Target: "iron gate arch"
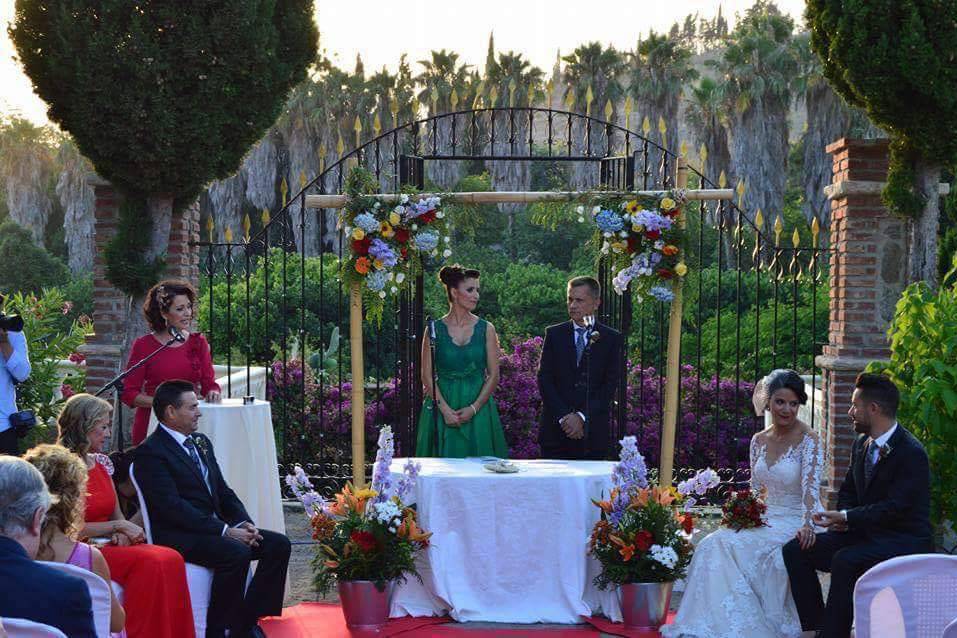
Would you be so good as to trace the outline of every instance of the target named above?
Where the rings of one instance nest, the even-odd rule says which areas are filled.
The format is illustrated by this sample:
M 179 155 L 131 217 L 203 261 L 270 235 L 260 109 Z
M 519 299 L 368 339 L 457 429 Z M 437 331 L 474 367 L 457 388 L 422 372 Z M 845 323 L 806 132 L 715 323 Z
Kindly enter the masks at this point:
M 323 318 L 336 317 L 332 324 L 345 333 L 345 293 L 339 280 L 319 267 L 319 307 L 306 310 L 306 257 L 343 256 L 342 233 L 321 234 L 317 245 L 311 245 L 307 227 L 314 221 L 319 229 L 331 229 L 337 212 L 329 209 L 308 210 L 306 194 L 342 194 L 348 167 L 355 163 L 369 169 L 385 192 L 397 192 L 404 184 L 424 188 L 429 165 L 439 162 L 484 161 L 567 162 L 588 167 L 577 186 L 583 190 L 602 187 L 624 190 L 672 188 L 677 155 L 634 130 L 584 114 L 538 107 L 497 107 L 452 111 L 413 121 L 376 135 L 337 158 L 306 183 L 255 233 L 247 232 L 241 242 L 200 242 L 209 290 L 208 324 L 222 318 L 226 329 L 210 339 L 214 354 L 232 368 L 234 355 L 242 357 L 248 394 L 253 364 L 266 363 L 273 390 L 283 463 L 304 462 L 329 490 L 352 473 L 336 441 L 348 408 L 343 398 L 343 348 L 340 340 L 335 375 L 322 374 L 308 381 L 305 363 L 292 357 L 294 342 L 301 347 L 313 337 L 306 328 L 307 314 L 319 316 L 320 343 L 327 343 Z M 366 348 L 377 372 L 369 388 L 373 423 L 387 402 L 395 426 L 400 455 L 412 453 L 415 419 L 421 400 L 417 349 L 423 326 L 423 280 L 420 276 L 402 286 L 391 311 L 392 325 L 378 331 Z M 817 351 L 819 342 L 797 343 L 797 282 L 802 275 L 819 284 L 821 246 L 787 248 L 768 237 L 734 201 L 700 205 L 700 230 L 709 216 L 716 220 L 718 276 L 718 348 L 715 378 L 720 378 L 721 267 L 733 263 L 737 280 L 737 306 L 741 306 L 741 271 L 746 245 L 741 238 L 753 235 L 752 263 L 768 269 L 774 280 L 774 366 L 778 361 L 778 299 L 782 275 L 791 274 L 795 322 L 791 358 L 796 365 L 799 347 Z M 663 410 L 663 305 L 639 315 L 637 361 L 627 372 L 638 375 L 638 404 L 643 415 L 650 399 L 657 403 L 659 428 Z M 619 297 L 611 291 L 611 274 L 602 268 L 598 275 L 603 287 L 602 320 L 629 335 L 633 316 L 630 294 Z M 280 324 L 275 360 L 261 362 L 269 344 L 251 333 L 252 313 L 260 300 L 250 298 L 250 276 L 264 269 L 262 311 L 265 339 L 269 339 L 271 320 Z M 701 332 L 697 333 L 697 417 L 705 415 L 704 407 L 713 408 L 713 423 L 722 419 L 718 398 L 702 398 Z M 609 450 L 625 430 L 631 410 L 623 373 Z M 333 407 L 309 405 L 307 385 L 318 386 L 318 397 L 339 393 Z M 217 279 L 225 288 L 225 310 L 216 308 L 212 282 Z M 717 188 L 715 182 L 691 167 L 692 181 L 704 188 Z M 391 355 L 392 378 L 387 383 L 380 373 L 384 355 Z M 754 430 L 754 423 L 743 423 L 739 412 L 732 436 Z M 739 360 L 735 375 L 735 391 L 740 393 L 742 372 Z M 755 352 L 760 330 L 760 306 L 756 306 Z M 698 232 L 698 256 L 704 255 L 704 230 Z M 629 364 L 629 347 L 624 348 L 620 364 L 624 371 Z M 739 467 L 724 468 L 731 481 L 739 477 Z M 758 355 L 751 376 L 755 381 L 762 372 Z M 648 369 L 657 374 L 658 391 L 645 375 Z M 646 338 L 657 346 L 657 353 L 644 353 Z M 329 287 L 334 291 L 334 308 L 327 307 Z M 383 348 L 383 338 L 391 331 L 389 347 Z M 740 461 L 741 449 L 735 449 L 735 462 Z M 246 283 L 235 291 L 237 278 Z M 759 281 L 756 294 L 760 301 L 762 287 Z M 279 280 L 272 288 L 270 273 Z M 699 300 L 704 293 L 699 277 Z M 740 342 L 740 316 L 736 325 Z

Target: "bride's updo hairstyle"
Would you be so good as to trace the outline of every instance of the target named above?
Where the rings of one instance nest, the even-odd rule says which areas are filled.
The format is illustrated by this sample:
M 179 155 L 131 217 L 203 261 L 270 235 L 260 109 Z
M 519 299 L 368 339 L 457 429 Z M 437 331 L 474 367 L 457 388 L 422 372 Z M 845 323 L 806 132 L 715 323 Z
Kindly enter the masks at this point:
M 759 381 L 754 390 L 753 401 L 756 415 L 760 416 L 769 408 L 771 396 L 777 391 L 785 388 L 794 392 L 802 406 L 806 404 L 808 399 L 804 381 L 796 371 L 789 369 L 776 369 Z
M 442 266 L 437 277 L 446 289 L 447 296 L 450 303 L 453 301 L 452 292 L 464 280 L 472 278 L 477 279 L 480 277 L 480 271 L 475 269 L 466 268 L 458 264 Z

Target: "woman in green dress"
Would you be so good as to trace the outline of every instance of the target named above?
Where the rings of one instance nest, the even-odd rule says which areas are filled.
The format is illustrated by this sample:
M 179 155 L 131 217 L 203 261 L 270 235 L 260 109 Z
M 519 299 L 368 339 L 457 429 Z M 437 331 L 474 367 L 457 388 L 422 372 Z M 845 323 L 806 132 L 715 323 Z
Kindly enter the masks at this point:
M 493 325 L 473 314 L 479 299 L 479 271 L 456 265 L 442 267 L 439 278 L 446 290 L 450 306 L 449 313 L 435 323 L 435 365 L 437 373 L 436 392 L 438 415 L 434 418 L 432 395 L 433 390 L 429 330 L 425 331 L 422 347 L 421 367 L 425 396 L 418 423 L 416 456 L 455 458 L 478 456 L 507 457 L 508 450 L 495 402 L 492 395 L 499 381 L 499 343 Z

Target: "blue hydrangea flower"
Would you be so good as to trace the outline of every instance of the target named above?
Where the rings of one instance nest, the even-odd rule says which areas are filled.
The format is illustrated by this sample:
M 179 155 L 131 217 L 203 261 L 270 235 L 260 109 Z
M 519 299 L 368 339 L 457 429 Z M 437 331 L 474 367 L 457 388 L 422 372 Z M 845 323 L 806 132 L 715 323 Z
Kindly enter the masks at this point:
M 665 230 L 670 230 L 673 224 L 673 219 L 649 210 L 642 210 L 632 216 L 632 220 L 633 224 L 637 224 L 643 226 L 646 231 Z
M 397 257 L 395 253 L 385 242 L 377 238 L 371 242 L 369 249 L 369 254 L 373 259 L 380 260 L 385 268 L 393 268 L 397 263 Z
M 416 235 L 415 240 L 416 247 L 423 252 L 428 252 L 434 250 L 437 246 L 439 242 L 439 237 L 437 233 L 431 232 L 424 232 Z
M 674 298 L 674 293 L 670 288 L 663 286 L 654 286 L 649 289 L 648 294 L 660 301 L 667 303 L 672 301 Z
M 377 232 L 380 227 L 379 221 L 370 212 L 363 212 L 355 217 L 354 222 L 355 225 L 367 233 Z
M 366 286 L 371 290 L 377 292 L 384 289 L 386 282 L 386 273 L 380 269 L 369 273 L 366 277 Z
M 605 209 L 600 211 L 595 218 L 596 225 L 603 232 L 612 233 L 620 231 L 624 228 L 624 222 L 621 216 L 613 211 Z

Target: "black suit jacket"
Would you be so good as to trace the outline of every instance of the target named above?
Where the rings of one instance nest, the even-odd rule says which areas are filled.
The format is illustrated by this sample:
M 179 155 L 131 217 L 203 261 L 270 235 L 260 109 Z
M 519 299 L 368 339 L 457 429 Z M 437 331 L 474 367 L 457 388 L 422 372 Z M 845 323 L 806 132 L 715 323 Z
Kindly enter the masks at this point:
M 537 378 L 543 405 L 539 441 L 543 448 L 572 443 L 565 435 L 558 423 L 559 419 L 572 412 L 581 412 L 587 416 L 585 445 L 588 450 L 597 451 L 605 450 L 608 445 L 608 428 L 611 402 L 617 387 L 620 374 L 620 351 L 622 340 L 620 332 L 602 323 L 596 323 L 595 330 L 599 338 L 588 347 L 580 363 L 576 363 L 575 341 L 573 323 L 567 322 L 547 327 Z
M 874 540 L 891 542 L 913 551 L 930 551 L 932 547 L 932 530 L 929 518 L 930 471 L 927 454 L 920 442 L 898 423 L 897 429 L 888 441 L 889 452 L 876 463 L 869 484 L 864 479 L 864 458 L 867 435 L 858 436 L 852 447 L 851 463 L 838 495 L 838 510 L 846 510 L 850 531 L 861 533 Z
M 226 483 L 219 468 L 210 440 L 204 434 L 191 434 L 196 443 L 198 452 L 207 468 L 212 489 L 208 489 L 201 472 L 183 448 L 163 428 L 157 427 L 156 431 L 136 448 L 134 473 L 147 505 L 154 543 L 171 547 L 182 553 L 189 551 L 199 536 L 221 536 L 225 525 L 231 526 L 247 521 L 253 522 L 239 498 Z
M 0 536 L 0 582 L 4 591 L 0 595 L 0 617 L 19 618 L 41 623 L 55 627 L 71 638 L 96 638 L 89 591 L 85 581 L 32 560 L 19 542 L 4 536 Z

